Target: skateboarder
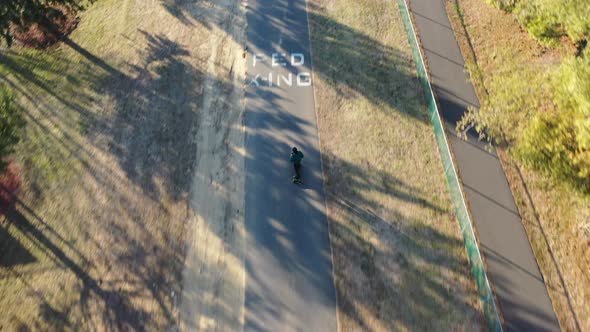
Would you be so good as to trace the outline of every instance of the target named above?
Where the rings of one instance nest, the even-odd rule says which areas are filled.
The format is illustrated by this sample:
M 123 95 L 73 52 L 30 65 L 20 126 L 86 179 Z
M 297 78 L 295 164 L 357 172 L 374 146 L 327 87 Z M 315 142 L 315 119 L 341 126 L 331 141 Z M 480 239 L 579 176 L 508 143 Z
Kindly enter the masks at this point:
M 295 183 L 299 183 L 301 182 L 300 171 L 301 166 L 301 162 L 304 156 L 302 152 L 300 151 L 295 147 L 293 147 L 290 156 L 290 161 L 292 162 L 294 166 L 295 174 L 293 177 L 293 182 Z

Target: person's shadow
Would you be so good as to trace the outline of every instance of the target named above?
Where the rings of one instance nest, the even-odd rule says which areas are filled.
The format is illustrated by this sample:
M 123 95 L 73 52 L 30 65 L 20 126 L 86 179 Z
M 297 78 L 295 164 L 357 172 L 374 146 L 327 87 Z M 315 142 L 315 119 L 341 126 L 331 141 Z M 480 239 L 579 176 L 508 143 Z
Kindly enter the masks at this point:
M 312 189 L 312 188 L 309 184 L 309 183 L 314 180 L 312 179 L 312 175 L 307 172 L 306 169 L 302 163 L 299 170 L 300 176 L 299 182 L 294 182 L 292 177 L 292 184 L 302 188 L 300 189 Z M 293 168 L 293 172 L 294 174 L 294 170 Z

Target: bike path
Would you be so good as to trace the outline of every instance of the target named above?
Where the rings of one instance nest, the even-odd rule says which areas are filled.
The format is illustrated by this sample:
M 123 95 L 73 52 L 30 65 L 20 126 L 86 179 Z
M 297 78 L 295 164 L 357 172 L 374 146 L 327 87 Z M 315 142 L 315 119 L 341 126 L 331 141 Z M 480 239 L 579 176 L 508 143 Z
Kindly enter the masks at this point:
M 332 273 L 332 263 L 324 196 L 320 154 L 311 73 L 309 35 L 305 0 L 249 0 L 247 16 L 247 43 L 246 108 L 244 118 L 246 134 L 246 197 L 245 214 L 246 236 L 246 291 L 244 313 L 245 331 L 335 331 L 337 327 L 336 318 L 336 298 Z M 289 161 L 291 146 L 298 146 L 304 154 L 301 185 L 291 184 L 293 169 Z
M 482 253 L 487 264 L 487 272 L 504 320 L 504 329 L 510 331 L 559 331 L 560 327 L 545 285 L 534 256 L 506 177 L 496 153 L 487 151 L 484 143 L 477 140 L 477 135 L 470 133 L 467 141 L 460 139 L 455 130 L 457 122 L 470 106 L 479 107 L 479 102 L 474 89 L 465 70 L 465 64 L 445 9 L 444 0 L 409 0 L 410 7 L 429 68 L 431 83 L 439 104 L 441 115 L 446 126 L 451 148 L 455 156 L 456 162 L 479 241 Z

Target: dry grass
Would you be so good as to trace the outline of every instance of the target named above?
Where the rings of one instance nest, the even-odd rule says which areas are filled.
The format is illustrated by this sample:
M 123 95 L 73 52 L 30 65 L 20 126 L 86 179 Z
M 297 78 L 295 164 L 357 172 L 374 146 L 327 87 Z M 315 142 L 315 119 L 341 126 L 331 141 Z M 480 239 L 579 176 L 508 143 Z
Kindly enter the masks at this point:
M 357 1 L 314 0 L 309 2 L 316 99 L 324 167 L 341 327 L 343 331 L 360 330 L 388 331 L 397 330 L 476 330 L 484 328 L 481 308 L 446 185 L 433 133 L 416 76 L 404 29 L 395 2 L 369 0 Z
M 502 161 L 518 207 L 562 328 L 569 331 L 590 329 L 590 235 L 587 230 L 590 223 L 590 199 L 561 186 L 557 185 L 537 174 L 519 168 L 508 154 L 500 149 L 499 154 Z M 472 65 L 468 66 L 480 98 L 487 98 L 486 88 L 503 60 L 500 54 L 505 50 L 509 49 L 514 57 L 514 61 L 521 66 L 535 66 L 542 70 L 550 70 L 558 65 L 564 55 L 575 53 L 575 46 L 564 40 L 558 48 L 550 49 L 541 46 L 522 30 L 514 17 L 493 8 L 483 1 L 447 0 L 447 9 L 457 35 L 464 56 Z
M 243 187 L 228 180 L 228 173 L 239 169 L 241 160 L 233 151 L 240 151 L 240 92 L 235 83 L 240 80 L 240 35 L 245 23 L 235 9 L 238 3 L 197 1 L 126 1 L 105 0 L 97 2 L 82 14 L 79 28 L 60 45 L 48 50 L 0 49 L 0 78 L 15 91 L 27 117 L 26 131 L 15 156 L 23 177 L 16 207 L 0 220 L 0 330 L 164 330 L 178 326 L 180 300 L 200 301 L 199 297 L 208 298 L 212 277 L 220 278 L 216 268 L 232 269 L 232 277 L 241 273 L 239 259 L 224 251 L 215 253 L 221 247 L 231 248 L 238 237 L 231 231 L 241 218 L 215 214 L 216 209 L 233 211 L 235 194 L 240 197 Z M 189 328 L 194 320 L 235 321 L 231 307 L 240 301 L 240 282 L 230 285 L 223 280 L 215 287 L 234 290 L 211 306 L 231 308 L 227 310 L 208 310 L 206 301 L 201 300 L 203 313 L 189 312 Z M 200 236 L 203 245 L 209 244 L 210 255 L 191 255 L 189 269 L 207 265 L 208 270 L 196 284 L 182 282 L 192 274 L 184 269 L 185 257 Z M 216 204 L 205 212 L 200 207 L 207 206 L 207 199 L 214 199 Z M 221 164 L 214 177 L 206 167 Z M 222 161 L 211 160 L 203 155 L 218 156 Z M 210 141 L 201 146 L 201 137 L 208 137 Z M 205 313 L 215 312 L 218 316 L 203 317 Z M 214 123 L 202 124 L 203 118 Z M 203 198 L 202 190 L 211 194 Z

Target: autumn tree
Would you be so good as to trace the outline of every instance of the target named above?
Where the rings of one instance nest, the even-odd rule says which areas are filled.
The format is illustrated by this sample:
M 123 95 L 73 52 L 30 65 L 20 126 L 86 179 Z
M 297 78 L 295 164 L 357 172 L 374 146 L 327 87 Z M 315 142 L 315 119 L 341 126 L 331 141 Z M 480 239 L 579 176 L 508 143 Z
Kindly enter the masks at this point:
M 57 19 L 64 17 L 64 10 L 76 11 L 81 9 L 82 4 L 80 0 L 2 0 L 0 3 L 0 37 L 10 46 L 14 39 L 14 28 L 19 28 L 24 31 L 32 24 L 37 24 L 49 30 L 53 29 L 53 23 Z

